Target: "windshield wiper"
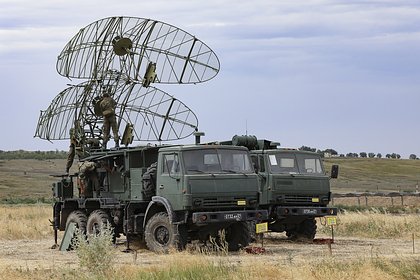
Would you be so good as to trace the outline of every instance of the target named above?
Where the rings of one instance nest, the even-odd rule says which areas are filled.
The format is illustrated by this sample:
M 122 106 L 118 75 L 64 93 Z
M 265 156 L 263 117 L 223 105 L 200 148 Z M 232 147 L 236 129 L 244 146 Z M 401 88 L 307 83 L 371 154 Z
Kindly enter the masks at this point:
M 206 173 L 204 171 L 197 169 L 187 169 L 187 171 L 191 171 L 201 173 Z
M 226 172 L 234 174 L 241 174 L 245 176 L 249 176 L 244 172 L 243 172 L 227 169 L 222 169 L 223 172 Z
M 233 170 L 227 169 L 222 169 L 221 171 L 230 173 L 234 173 L 235 174 L 239 172 Z

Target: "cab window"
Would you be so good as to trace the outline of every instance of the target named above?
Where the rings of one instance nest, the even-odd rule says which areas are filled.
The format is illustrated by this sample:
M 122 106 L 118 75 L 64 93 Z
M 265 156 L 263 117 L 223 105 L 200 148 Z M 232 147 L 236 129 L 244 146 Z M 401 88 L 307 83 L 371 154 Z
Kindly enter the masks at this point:
M 168 155 L 164 155 L 163 158 L 164 159 L 162 163 L 163 164 L 162 171 L 163 169 L 162 174 L 175 174 L 179 173 L 179 164 L 178 155 L 176 154 L 166 154 Z

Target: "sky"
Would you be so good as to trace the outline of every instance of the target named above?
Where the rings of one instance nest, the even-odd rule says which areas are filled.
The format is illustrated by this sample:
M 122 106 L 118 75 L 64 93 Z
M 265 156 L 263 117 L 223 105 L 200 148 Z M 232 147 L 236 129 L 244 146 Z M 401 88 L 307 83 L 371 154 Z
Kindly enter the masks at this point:
M 54 97 L 72 82 L 59 75 L 55 69 L 57 57 L 68 41 L 83 27 L 97 20 L 112 16 L 127 16 L 154 19 L 179 27 L 205 42 L 216 54 L 220 61 L 220 71 L 214 79 L 197 85 L 155 85 L 159 88 L 179 99 L 195 112 L 199 121 L 199 129 L 206 134 L 202 141 L 230 140 L 234 135 L 248 134 L 279 142 L 286 147 L 310 146 L 321 150 L 331 148 L 342 154 L 349 152 L 397 153 L 406 158 L 413 153 L 420 157 L 420 1 L 343 1 L 221 0 L 204 1 L 192 0 L 114 1 L 105 0 L 73 1 L 51 0 L 0 0 L 0 75 L 1 87 L 0 150 L 67 150 L 68 140 L 50 142 L 33 137 L 40 111 L 46 109 Z M 192 136 L 178 143 L 193 143 Z

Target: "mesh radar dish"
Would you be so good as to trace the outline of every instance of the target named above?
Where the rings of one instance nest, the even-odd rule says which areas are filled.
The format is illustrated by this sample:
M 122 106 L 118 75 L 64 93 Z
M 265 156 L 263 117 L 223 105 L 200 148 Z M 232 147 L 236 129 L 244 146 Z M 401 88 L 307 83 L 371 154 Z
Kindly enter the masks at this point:
M 108 76 L 110 72 L 124 73 L 128 79 L 139 82 L 146 87 L 153 83 L 181 84 L 198 83 L 212 79 L 218 73 L 220 66 L 217 56 L 207 45 L 192 35 L 174 26 L 155 20 L 132 17 L 109 17 L 94 22 L 81 29 L 67 44 L 58 57 L 56 68 L 59 74 L 68 78 L 87 79 L 101 79 Z
M 67 88 L 56 96 L 46 110 L 41 112 L 36 130 L 35 137 L 48 140 L 70 139 L 70 128 L 76 128 L 80 135 L 79 140 L 96 139 L 102 139 L 102 126 L 103 118 L 97 111 L 97 105 L 104 91 L 109 93 L 117 103 L 115 111 L 118 120 L 119 134 L 123 135 L 125 127 L 132 127 L 133 139 L 141 141 L 165 141 L 183 139 L 194 133 L 198 126 L 198 121 L 196 116 L 185 104 L 163 91 L 151 86 L 146 88 L 139 83 L 124 81 L 112 78 L 108 78 L 100 81 L 89 81 Z

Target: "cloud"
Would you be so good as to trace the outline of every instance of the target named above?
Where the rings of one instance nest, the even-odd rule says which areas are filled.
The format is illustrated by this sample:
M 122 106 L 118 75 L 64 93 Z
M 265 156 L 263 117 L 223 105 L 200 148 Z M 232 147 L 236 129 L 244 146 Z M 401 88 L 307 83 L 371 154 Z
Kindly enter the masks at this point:
M 324 0 L 292 1 L 264 0 L 259 1 L 237 0 L 228 1 L 222 0 L 205 1 L 185 0 L 178 1 L 84 0 L 65 1 L 49 0 L 0 0 L 0 73 L 3 85 L 2 96 L 6 96 L 6 109 L 2 111 L 2 118 L 12 116 L 22 129 L 8 135 L 8 141 L 3 141 L 0 149 L 40 148 L 54 149 L 58 147 L 66 148 L 68 143 L 57 142 L 53 145 L 32 139 L 35 123 L 40 109 L 45 109 L 53 97 L 66 87 L 68 81 L 55 72 L 55 59 L 68 41 L 83 27 L 104 17 L 123 15 L 156 19 L 179 27 L 203 40 L 220 57 L 221 71 L 217 77 L 205 84 L 192 87 L 185 86 L 163 87 L 169 93 L 175 95 L 193 109 L 200 119 L 200 127 L 207 132 L 207 139 L 219 140 L 245 131 L 245 123 L 260 137 L 270 138 L 292 146 L 308 145 L 323 148 L 340 148 L 339 152 L 361 152 L 354 149 L 362 145 L 371 151 L 381 142 L 381 153 L 395 152 L 420 154 L 418 150 L 419 132 L 413 131 L 420 113 L 414 106 L 420 102 L 418 91 L 418 77 L 420 72 L 420 4 L 416 1 L 330 1 Z M 0 130 L 13 131 L 13 125 L 1 123 Z M 16 114 L 16 104 L 20 104 L 26 114 Z M 398 136 L 389 136 L 390 131 L 397 131 L 403 145 L 398 144 Z M 363 138 L 351 139 L 356 135 L 365 135 Z

